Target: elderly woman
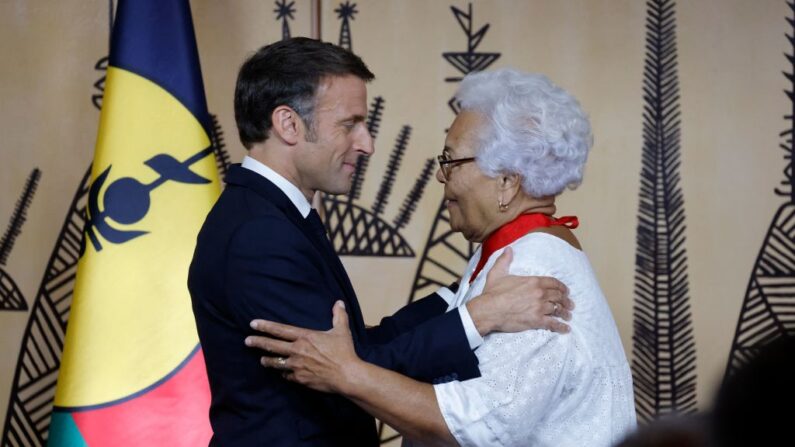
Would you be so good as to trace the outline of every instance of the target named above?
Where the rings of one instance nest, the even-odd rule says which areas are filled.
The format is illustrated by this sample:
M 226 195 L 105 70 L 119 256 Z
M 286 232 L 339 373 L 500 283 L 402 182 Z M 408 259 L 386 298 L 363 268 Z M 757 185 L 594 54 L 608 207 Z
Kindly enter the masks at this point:
M 470 261 L 449 309 L 454 309 L 480 293 L 491 270 L 520 275 L 554 276 L 568 286 L 575 305 L 568 335 L 541 330 L 488 334 L 477 351 L 481 378 L 428 385 L 359 360 L 350 341 L 345 311 L 339 301 L 334 309 L 334 328 L 328 332 L 297 332 L 292 328 L 259 320 L 252 325 L 286 341 L 251 336 L 248 343 L 289 358 L 262 357 L 265 366 L 283 369 L 286 378 L 313 388 L 343 394 L 375 416 L 398 430 L 411 444 L 421 445 L 608 446 L 620 440 L 635 424 L 631 375 L 616 326 L 587 258 L 570 229 L 577 226 L 576 217 L 555 218 L 547 214 L 557 195 L 580 184 L 587 155 L 592 143 L 590 125 L 577 100 L 543 76 L 506 69 L 467 75 L 456 94 L 463 108 L 449 129 L 436 178 L 443 184 L 452 230 L 461 232 L 469 241 L 483 243 Z

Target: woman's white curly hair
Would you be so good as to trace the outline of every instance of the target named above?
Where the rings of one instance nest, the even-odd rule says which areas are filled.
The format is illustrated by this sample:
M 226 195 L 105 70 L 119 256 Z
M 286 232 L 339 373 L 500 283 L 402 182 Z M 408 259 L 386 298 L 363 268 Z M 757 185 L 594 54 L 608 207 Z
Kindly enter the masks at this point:
M 521 176 L 523 189 L 534 198 L 560 194 L 566 187 L 574 189 L 581 183 L 586 159 L 593 142 L 589 120 L 576 99 L 567 92 L 554 84 L 545 75 L 525 73 L 512 69 L 500 69 L 494 71 L 473 73 L 465 77 L 455 95 L 463 109 L 476 112 L 486 118 L 486 123 L 478 135 L 477 164 L 486 174 L 492 177 L 507 173 L 514 173 Z

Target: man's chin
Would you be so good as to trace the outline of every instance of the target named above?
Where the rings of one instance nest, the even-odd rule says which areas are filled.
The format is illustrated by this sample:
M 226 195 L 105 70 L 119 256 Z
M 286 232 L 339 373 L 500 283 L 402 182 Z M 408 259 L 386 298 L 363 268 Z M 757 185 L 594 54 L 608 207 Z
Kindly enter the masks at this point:
M 348 182 L 332 185 L 320 189 L 320 191 L 330 195 L 345 195 L 349 194 L 352 186 L 352 181 L 348 181 Z

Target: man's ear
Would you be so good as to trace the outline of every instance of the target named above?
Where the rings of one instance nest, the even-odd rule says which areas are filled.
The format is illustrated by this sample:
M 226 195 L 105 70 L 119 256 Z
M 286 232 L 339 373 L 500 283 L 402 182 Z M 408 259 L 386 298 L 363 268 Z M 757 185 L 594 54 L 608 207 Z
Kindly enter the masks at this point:
M 280 105 L 273 110 L 271 117 L 273 136 L 280 139 L 289 145 L 296 145 L 300 140 L 300 136 L 302 131 L 303 123 L 299 115 L 291 108 L 285 105 Z

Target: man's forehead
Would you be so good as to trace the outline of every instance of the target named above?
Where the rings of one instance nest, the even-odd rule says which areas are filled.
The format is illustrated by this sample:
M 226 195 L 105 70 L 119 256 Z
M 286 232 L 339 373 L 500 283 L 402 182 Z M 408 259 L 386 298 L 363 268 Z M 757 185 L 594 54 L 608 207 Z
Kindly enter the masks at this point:
M 353 75 L 328 75 L 322 77 L 318 85 L 317 92 L 318 95 L 343 90 L 349 93 L 362 93 L 366 95 L 366 83 L 361 79 Z
M 366 113 L 366 109 L 367 105 L 366 101 L 367 95 L 365 82 L 356 76 L 350 75 L 340 76 L 332 75 L 321 78 L 316 94 L 317 104 L 318 108 L 323 109 L 330 109 L 345 106 L 352 109 L 361 109 L 361 113 Z

